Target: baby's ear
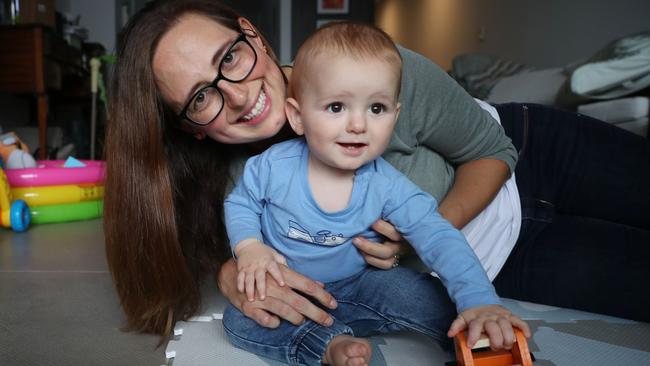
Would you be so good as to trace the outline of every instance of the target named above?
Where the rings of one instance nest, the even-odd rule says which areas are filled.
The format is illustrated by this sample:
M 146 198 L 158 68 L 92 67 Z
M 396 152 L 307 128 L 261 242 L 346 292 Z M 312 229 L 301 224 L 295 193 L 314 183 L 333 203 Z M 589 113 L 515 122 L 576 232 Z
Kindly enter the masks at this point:
M 285 102 L 285 113 L 294 132 L 299 135 L 304 135 L 304 130 L 300 114 L 300 110 L 299 103 L 293 98 L 287 98 Z

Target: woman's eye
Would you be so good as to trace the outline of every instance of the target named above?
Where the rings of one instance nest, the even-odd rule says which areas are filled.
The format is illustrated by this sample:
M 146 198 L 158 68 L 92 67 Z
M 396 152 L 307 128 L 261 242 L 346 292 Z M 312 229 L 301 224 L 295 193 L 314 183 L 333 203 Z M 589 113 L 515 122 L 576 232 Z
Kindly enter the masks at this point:
M 234 59 L 234 55 L 232 50 L 225 55 L 224 56 L 222 60 L 222 63 L 225 64 L 231 63 Z
M 189 108 L 191 112 L 199 112 L 205 108 L 208 103 L 207 101 L 209 97 L 207 91 L 200 91 L 193 99 L 191 103 L 190 104 L 190 108 Z
M 336 103 L 332 103 L 327 106 L 327 111 L 333 113 L 340 113 L 343 109 L 343 104 L 339 102 L 334 102 Z
M 385 111 L 386 109 L 385 105 L 384 105 L 380 103 L 375 103 L 371 105 L 370 108 L 371 113 L 375 114 L 379 114 Z

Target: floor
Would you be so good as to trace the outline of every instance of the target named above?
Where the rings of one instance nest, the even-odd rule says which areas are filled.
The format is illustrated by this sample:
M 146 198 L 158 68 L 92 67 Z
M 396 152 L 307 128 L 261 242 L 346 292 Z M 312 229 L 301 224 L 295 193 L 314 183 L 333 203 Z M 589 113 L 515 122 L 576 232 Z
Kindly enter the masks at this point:
M 192 366 L 239 365 L 248 366 L 278 366 L 279 362 L 261 358 L 235 348 L 227 342 L 220 319 L 227 302 L 212 285 L 204 289 L 204 310 L 196 317 L 176 325 L 176 337 L 167 344 L 156 349 L 158 337 L 121 332 L 119 328 L 125 324 L 105 261 L 101 219 L 70 223 L 33 226 L 25 233 L 19 234 L 0 228 L 0 365 L 5 366 L 147 365 Z M 612 365 L 623 366 L 650 365 L 650 324 L 635 322 L 593 314 L 504 299 L 505 305 L 528 321 L 534 333 L 528 344 L 537 359 L 537 366 L 567 365 L 576 366 Z M 431 341 L 415 334 L 376 335 L 369 340 L 374 347 L 372 366 L 443 364 L 453 357 L 432 345 Z
M 591 313 L 536 304 L 503 298 L 504 305 L 527 321 L 533 334 L 527 343 L 536 360 L 534 366 L 650 366 L 650 323 L 643 323 Z M 281 366 L 286 364 L 257 356 L 231 346 L 222 327 L 222 314 L 228 302 L 213 288 L 204 290 L 204 304 L 206 308 L 198 316 L 176 324 L 175 331 L 178 336 L 167 345 L 166 350 L 174 366 L 207 366 L 230 365 L 261 366 Z M 373 348 L 371 366 L 419 366 L 442 365 L 454 359 L 454 355 L 444 352 L 435 342 L 414 332 L 400 332 L 371 336 L 369 340 Z
M 69 223 L 32 226 L 26 233 L 15 233 L 0 227 L 0 365 L 14 366 L 137 365 L 167 365 L 164 346 L 156 348 L 158 337 L 121 332 L 124 321 L 106 264 L 101 219 Z

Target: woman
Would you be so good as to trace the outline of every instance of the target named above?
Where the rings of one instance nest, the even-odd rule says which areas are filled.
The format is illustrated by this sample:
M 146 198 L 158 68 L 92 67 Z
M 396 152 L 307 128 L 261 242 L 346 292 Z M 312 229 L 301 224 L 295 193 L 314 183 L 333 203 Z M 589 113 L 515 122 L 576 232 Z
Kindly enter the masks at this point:
M 312 296 L 327 307 L 336 307 L 336 301 L 315 282 L 285 268 L 286 287 L 279 287 L 268 278 L 267 299 L 248 303 L 236 289 L 236 268 L 228 253 L 222 218 L 222 201 L 244 158 L 290 136 L 283 109 L 289 70 L 280 70 L 269 46 L 252 24 L 212 0 L 153 1 L 130 21 L 121 38 L 110 103 L 112 119 L 108 129 L 106 153 L 108 168 L 105 220 L 107 258 L 130 329 L 168 335 L 175 321 L 193 315 L 200 306 L 199 282 L 217 271 L 220 289 L 236 307 L 264 326 L 277 326 L 280 317 L 299 324 L 306 316 L 325 325 L 331 321 L 328 314 L 293 290 Z M 515 147 L 491 118 L 436 66 L 408 50 L 400 49 L 404 62 L 400 118 L 386 158 L 440 201 L 440 213 L 469 236 L 478 233 L 476 252 L 484 252 L 496 287 L 502 296 L 646 320 L 650 299 L 643 283 L 650 277 L 646 264 L 650 259 L 650 215 L 641 215 L 650 210 L 650 147 L 647 141 L 589 118 L 532 105 L 499 105 L 498 116 Z M 359 237 L 357 245 L 370 264 L 384 269 L 392 266 L 406 246 L 399 243 L 401 238 L 388 223 L 378 222 L 374 228 L 388 238 L 386 245 L 375 245 Z M 230 67 L 244 51 L 255 56 L 249 67 L 237 74 Z M 514 167 L 519 152 L 516 178 L 504 186 Z M 212 118 L 191 118 L 208 107 Z M 504 227 L 508 235 L 489 231 L 491 227 Z M 481 241 L 482 233 L 504 240 Z M 620 298 L 634 295 L 635 301 Z

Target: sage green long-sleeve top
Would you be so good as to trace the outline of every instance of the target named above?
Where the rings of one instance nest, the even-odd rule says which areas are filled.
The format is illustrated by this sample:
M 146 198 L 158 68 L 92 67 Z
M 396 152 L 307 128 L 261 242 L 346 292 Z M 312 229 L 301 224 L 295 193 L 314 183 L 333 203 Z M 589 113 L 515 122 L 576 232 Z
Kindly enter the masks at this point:
M 446 195 L 454 181 L 455 167 L 463 163 L 483 158 L 493 158 L 505 162 L 513 173 L 517 158 L 517 152 L 499 124 L 485 111 L 449 76 L 438 66 L 423 56 L 402 47 L 397 46 L 404 61 L 400 95 L 401 111 L 392 137 L 383 157 L 425 191 L 431 194 L 439 201 Z M 239 156 L 233 159 L 231 173 L 235 182 L 241 175 L 246 157 Z M 228 193 L 232 186 L 227 188 Z
M 439 201 L 446 195 L 454 181 L 455 167 L 463 163 L 483 158 L 493 158 L 503 161 L 513 173 L 518 155 L 509 137 L 505 135 L 502 127 L 485 111 L 449 76 L 438 66 L 421 55 L 402 47 L 398 47 L 403 60 L 403 70 L 400 96 L 401 110 L 392 138 L 383 157 L 425 191 L 431 194 Z

